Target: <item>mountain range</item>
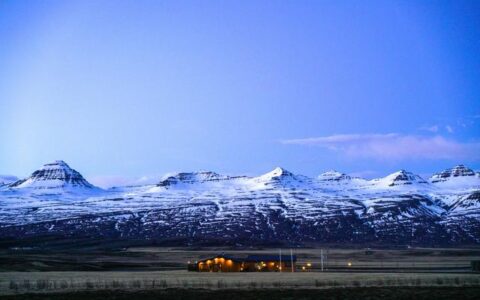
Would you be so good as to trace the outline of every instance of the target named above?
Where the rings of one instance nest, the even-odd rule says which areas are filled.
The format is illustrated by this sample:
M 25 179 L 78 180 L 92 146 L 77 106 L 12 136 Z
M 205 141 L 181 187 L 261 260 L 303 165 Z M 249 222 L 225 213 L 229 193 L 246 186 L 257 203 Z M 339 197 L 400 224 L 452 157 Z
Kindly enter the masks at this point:
M 157 184 L 103 189 L 96 187 L 62 160 L 46 164 L 25 180 L 7 176 L 0 177 L 0 239 L 22 240 L 39 237 L 101 239 L 184 245 L 229 245 L 244 246 L 273 244 L 304 245 L 319 243 L 350 245 L 407 245 L 430 246 L 474 245 L 480 243 L 480 174 L 463 165 L 442 171 L 426 179 L 405 170 L 401 170 L 382 178 L 367 180 L 335 171 L 328 171 L 314 178 L 293 173 L 279 167 L 258 177 L 224 175 L 209 171 L 178 173 L 159 180 Z

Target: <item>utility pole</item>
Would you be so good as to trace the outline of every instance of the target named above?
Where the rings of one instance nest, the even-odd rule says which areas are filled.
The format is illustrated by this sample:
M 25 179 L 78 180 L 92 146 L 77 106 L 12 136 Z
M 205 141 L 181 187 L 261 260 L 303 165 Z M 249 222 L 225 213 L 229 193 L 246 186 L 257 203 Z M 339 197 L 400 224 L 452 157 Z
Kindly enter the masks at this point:
M 410 245 L 413 249 L 414 235 L 414 224 L 412 220 L 411 227 L 411 240 Z
M 328 262 L 329 248 L 327 248 L 325 258 L 325 269 L 328 270 Z
M 291 272 L 293 273 L 294 272 L 293 257 L 293 251 L 294 250 L 290 249 L 291 259 Z
M 282 272 L 282 251 L 280 247 L 279 252 L 279 271 Z
M 321 249 L 321 270 L 323 273 L 324 269 L 324 260 L 323 253 L 323 249 Z

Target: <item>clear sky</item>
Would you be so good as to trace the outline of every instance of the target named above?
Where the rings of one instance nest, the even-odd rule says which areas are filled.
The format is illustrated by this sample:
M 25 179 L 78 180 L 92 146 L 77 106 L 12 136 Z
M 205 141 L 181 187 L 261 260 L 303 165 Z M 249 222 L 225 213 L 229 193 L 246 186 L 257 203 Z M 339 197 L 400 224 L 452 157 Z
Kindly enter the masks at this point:
M 330 169 L 371 177 L 382 176 L 402 168 L 421 174 L 427 174 L 461 163 L 480 170 L 480 1 L 108 1 L 5 1 L 0 2 L 0 174 L 27 175 L 46 162 L 62 158 L 93 182 L 105 186 L 145 176 L 153 177 L 172 171 L 212 170 L 223 173 L 257 175 L 281 165 L 294 172 L 313 176 Z

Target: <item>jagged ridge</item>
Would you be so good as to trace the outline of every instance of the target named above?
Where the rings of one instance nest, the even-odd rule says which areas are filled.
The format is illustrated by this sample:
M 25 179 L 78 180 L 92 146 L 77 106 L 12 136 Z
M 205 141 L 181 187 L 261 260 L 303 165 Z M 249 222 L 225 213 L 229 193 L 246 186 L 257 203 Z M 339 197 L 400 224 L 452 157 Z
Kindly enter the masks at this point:
M 70 188 L 66 194 L 29 195 L 28 189 L 10 188 L 0 193 L 0 237 L 26 237 L 38 235 L 49 235 L 156 240 L 179 240 L 186 244 L 194 244 L 209 240 L 230 244 L 251 244 L 283 241 L 292 245 L 312 242 L 404 244 L 433 245 L 480 244 L 480 207 L 478 198 L 480 183 L 477 176 L 466 176 L 471 182 L 458 188 L 446 187 L 440 183 L 429 183 L 419 176 L 406 171 L 400 171 L 379 179 L 369 180 L 358 179 L 338 172 L 327 172 L 317 178 L 310 178 L 290 172 L 282 168 L 277 168 L 259 177 L 231 177 L 207 171 L 176 174 L 168 177 L 155 186 L 126 187 L 87 196 L 79 192 L 76 201 L 64 201 L 77 191 Z M 45 172 L 42 176 L 31 176 L 72 183 L 71 177 Z M 75 178 L 84 178 L 77 174 Z

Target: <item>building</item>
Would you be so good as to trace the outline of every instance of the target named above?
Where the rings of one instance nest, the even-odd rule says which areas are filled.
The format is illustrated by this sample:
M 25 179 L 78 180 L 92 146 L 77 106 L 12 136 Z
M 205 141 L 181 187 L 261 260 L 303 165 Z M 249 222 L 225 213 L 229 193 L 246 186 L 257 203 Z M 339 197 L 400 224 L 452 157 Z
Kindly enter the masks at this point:
M 204 259 L 188 265 L 188 271 L 209 272 L 288 272 L 292 272 L 292 263 L 293 265 L 293 271 L 295 271 L 296 263 L 296 255 L 251 255 L 244 257 L 236 257 L 222 254 L 211 258 Z

